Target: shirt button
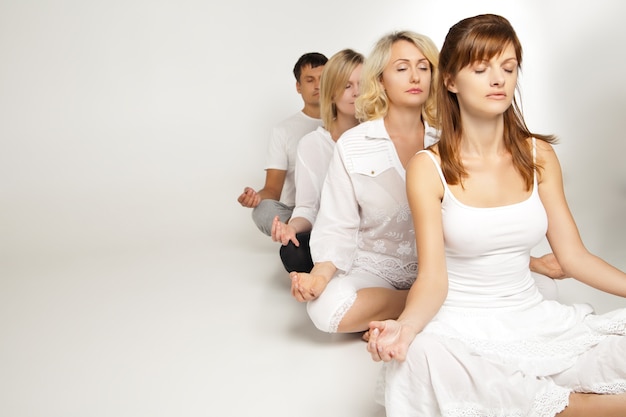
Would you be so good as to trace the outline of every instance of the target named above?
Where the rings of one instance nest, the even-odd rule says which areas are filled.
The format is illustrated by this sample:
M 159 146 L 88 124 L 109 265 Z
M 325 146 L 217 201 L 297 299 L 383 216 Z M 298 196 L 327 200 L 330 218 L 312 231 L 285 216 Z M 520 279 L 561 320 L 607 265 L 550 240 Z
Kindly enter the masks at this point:
M 375 173 L 375 172 L 373 169 L 371 172 L 371 175 L 374 175 Z

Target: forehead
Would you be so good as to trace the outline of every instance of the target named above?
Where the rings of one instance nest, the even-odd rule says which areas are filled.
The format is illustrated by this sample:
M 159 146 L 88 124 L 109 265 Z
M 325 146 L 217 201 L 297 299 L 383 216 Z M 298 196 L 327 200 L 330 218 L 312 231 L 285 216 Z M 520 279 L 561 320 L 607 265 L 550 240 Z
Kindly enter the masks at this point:
M 356 65 L 350 74 L 350 78 L 352 79 L 353 78 L 359 79 L 363 66 L 363 64 L 359 64 L 357 65 Z
M 408 40 L 400 39 L 392 44 L 390 54 L 390 62 L 400 59 L 413 60 L 418 60 L 425 59 L 424 55 L 417 46 Z
M 321 65 L 313 68 L 309 63 L 301 68 L 301 78 L 310 77 L 316 77 L 320 76 L 325 65 Z

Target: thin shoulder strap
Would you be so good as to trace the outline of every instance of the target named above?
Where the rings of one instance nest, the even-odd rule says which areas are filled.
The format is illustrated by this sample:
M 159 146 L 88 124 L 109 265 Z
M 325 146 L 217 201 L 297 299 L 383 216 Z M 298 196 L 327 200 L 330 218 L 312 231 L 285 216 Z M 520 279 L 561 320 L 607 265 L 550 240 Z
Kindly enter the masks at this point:
M 533 150 L 532 148 L 533 154 L 533 163 L 536 164 L 536 138 L 534 137 L 532 138 Z M 538 183 L 537 182 L 537 170 L 535 167 L 533 174 L 533 187 L 536 191 Z
M 447 184 L 440 165 L 439 163 L 432 152 L 428 150 L 422 150 L 417 152 L 419 153 L 426 153 L 430 158 L 433 162 L 439 174 L 441 180 L 444 187 L 445 188 L 447 189 Z

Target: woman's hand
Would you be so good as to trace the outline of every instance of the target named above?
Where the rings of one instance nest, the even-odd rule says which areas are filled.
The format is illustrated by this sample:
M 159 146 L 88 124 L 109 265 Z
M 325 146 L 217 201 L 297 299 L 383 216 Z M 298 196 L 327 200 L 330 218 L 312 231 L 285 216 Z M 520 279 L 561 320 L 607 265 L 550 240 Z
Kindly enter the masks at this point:
M 281 222 L 277 215 L 273 220 L 271 234 L 272 240 L 276 242 L 280 242 L 283 246 L 287 245 L 291 240 L 297 248 L 299 246 L 299 242 L 296 236 L 296 231 L 294 227 L 288 224 Z
M 369 340 L 367 344 L 367 349 L 374 361 L 381 361 L 388 362 L 392 360 L 403 361 L 405 360 L 409 345 L 411 344 L 417 333 L 408 323 L 394 320 L 387 320 L 383 321 L 374 321 L 370 323 L 369 330 Z
M 291 293 L 293 297 L 300 302 L 309 301 L 317 298 L 325 289 L 329 281 L 324 275 L 312 273 L 292 272 L 290 273 L 291 283 Z
M 553 279 L 562 279 L 567 277 L 558 261 L 553 253 L 549 253 L 537 258 L 531 256 L 530 263 L 530 267 L 531 271 L 541 274 Z

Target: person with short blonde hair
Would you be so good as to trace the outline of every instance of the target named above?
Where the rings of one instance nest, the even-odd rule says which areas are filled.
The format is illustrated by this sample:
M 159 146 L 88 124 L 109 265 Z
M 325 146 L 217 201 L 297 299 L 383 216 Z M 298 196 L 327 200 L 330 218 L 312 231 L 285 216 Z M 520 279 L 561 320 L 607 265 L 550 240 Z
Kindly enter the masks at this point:
M 295 271 L 309 272 L 313 266 L 309 247 L 310 231 L 318 213 L 322 185 L 333 150 L 336 142 L 345 131 L 357 125 L 358 121 L 355 117 L 355 101 L 359 94 L 360 88 L 361 70 L 364 60 L 363 55 L 351 49 L 344 49 L 333 55 L 325 65 L 321 75 L 320 86 L 320 112 L 323 124 L 314 131 L 304 136 L 298 144 L 295 172 L 296 197 L 294 210 L 288 222 L 281 221 L 280 216 L 275 216 L 272 228 L 272 240 L 281 242 L 280 255 L 283 265 L 288 272 Z
M 366 330 L 370 320 L 396 317 L 402 310 L 408 289 L 414 281 L 417 268 L 413 227 L 405 190 L 405 166 L 414 153 L 436 142 L 436 129 L 428 124 L 433 115 L 424 108 L 431 103 L 433 70 L 437 65 L 436 47 L 428 37 L 409 31 L 388 33 L 378 41 L 363 67 L 360 94 L 356 102 L 356 115 L 364 121 L 343 134 L 337 141 L 323 186 L 319 210 L 311 234 L 310 246 L 314 266 L 310 273 L 299 271 L 290 273 L 292 295 L 299 301 L 307 303 L 307 312 L 317 328 L 326 332 L 357 332 Z
M 407 168 L 407 194 L 415 227 L 420 269 L 406 299 L 406 306 L 396 320 L 371 321 L 367 348 L 374 361 L 386 361 L 384 369 L 386 415 L 390 417 L 421 416 L 577 416 L 626 417 L 626 308 L 596 315 L 589 304 L 566 305 L 543 297 L 528 268 L 531 249 L 546 236 L 565 274 L 601 291 L 626 298 L 626 274 L 586 250 L 565 198 L 560 164 L 553 146 L 556 137 L 530 132 L 515 101 L 523 47 L 509 21 L 501 16 L 489 14 L 463 19 L 450 28 L 440 52 L 438 90 L 440 142 L 414 156 Z
M 434 81 L 437 77 L 438 50 L 431 39 L 424 35 L 410 31 L 398 31 L 381 38 L 376 44 L 368 57 L 368 64 L 364 69 L 361 93 L 357 101 L 357 117 L 361 122 L 381 118 L 387 114 L 390 102 L 383 85 L 379 82 L 389 61 L 392 45 L 401 40 L 411 43 L 420 50 L 430 66 L 431 76 Z M 436 126 L 436 83 L 432 82 L 427 93 L 428 97 L 422 107 L 421 116 L 430 126 Z

